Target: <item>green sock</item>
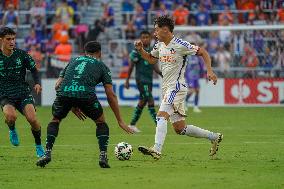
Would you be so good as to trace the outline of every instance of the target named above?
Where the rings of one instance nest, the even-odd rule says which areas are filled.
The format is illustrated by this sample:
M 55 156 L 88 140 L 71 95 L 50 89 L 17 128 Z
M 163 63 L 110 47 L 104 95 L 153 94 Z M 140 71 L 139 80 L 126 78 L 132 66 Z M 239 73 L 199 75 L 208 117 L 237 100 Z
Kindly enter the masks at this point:
M 143 109 L 143 107 L 141 107 L 137 106 L 134 111 L 134 115 L 133 116 L 130 124 L 132 125 L 136 125 L 136 124 L 140 117 L 142 113 Z
M 155 123 L 156 124 L 157 124 L 156 119 L 156 111 L 154 107 L 155 106 L 148 106 L 148 110 L 152 118 Z
M 100 151 L 104 151 L 106 152 L 107 150 L 109 138 L 109 128 L 107 124 L 105 123 L 99 123 L 95 125 L 97 125 L 96 134 L 96 138 L 97 136 Z

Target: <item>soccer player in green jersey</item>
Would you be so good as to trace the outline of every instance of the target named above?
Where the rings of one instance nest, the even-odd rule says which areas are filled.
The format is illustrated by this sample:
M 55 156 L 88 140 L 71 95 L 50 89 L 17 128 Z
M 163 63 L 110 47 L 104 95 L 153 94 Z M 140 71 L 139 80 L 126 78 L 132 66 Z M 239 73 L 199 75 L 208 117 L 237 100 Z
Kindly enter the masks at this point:
M 90 118 L 95 122 L 97 127 L 96 132 L 100 151 L 99 162 L 100 167 L 105 168 L 109 168 L 107 156 L 107 149 L 109 137 L 109 128 L 105 120 L 102 107 L 95 94 L 95 88 L 97 84 L 102 83 L 104 86 L 108 102 L 117 120 L 119 126 L 128 133 L 134 133 L 130 128 L 129 129 L 122 119 L 119 110 L 117 98 L 113 90 L 111 74 L 109 69 L 101 60 L 101 44 L 95 41 L 90 41 L 85 46 L 85 51 L 86 55 L 72 59 L 60 75 L 59 79 L 56 83 L 57 95 L 52 107 L 53 118 L 47 128 L 46 149 L 45 156 L 37 162 L 37 166 L 43 167 L 51 161 L 51 153 L 55 140 L 58 135 L 60 121 L 65 118 L 70 110 L 74 107 L 72 111 L 80 119 L 84 119 L 85 115 Z
M 135 48 L 130 54 L 130 64 L 128 72 L 128 76 L 125 82 L 125 88 L 129 89 L 129 80 L 134 67 L 136 68 L 135 73 L 136 84 L 140 94 L 139 96 L 139 100 L 138 104 L 135 109 L 134 112 L 131 122 L 129 126 L 132 130 L 136 132 L 136 133 L 141 132 L 136 126 L 136 124 L 139 119 L 146 104 L 148 104 L 148 109 L 151 116 L 154 122 L 156 123 L 156 112 L 154 106 L 154 100 L 152 95 L 153 75 L 153 70 L 161 76 L 162 76 L 160 69 L 159 69 L 157 64 L 150 64 L 145 60 L 144 60 L 138 52 L 137 52 Z M 140 40 L 141 40 L 146 51 L 150 52 L 150 48 L 151 36 L 150 32 L 146 31 L 142 31 L 140 34 Z
M 5 27 L 0 27 L 0 42 L 1 46 L 0 57 L 0 103 L 5 117 L 5 121 L 9 128 L 10 139 L 11 143 L 15 146 L 19 146 L 19 141 L 15 127 L 15 123 L 17 118 L 16 109 L 22 114 L 24 115 L 31 126 L 31 130 L 35 140 L 36 148 L 36 153 L 38 157 L 44 156 L 44 151 L 41 145 L 41 127 L 39 122 L 36 117 L 36 113 L 34 105 L 34 101 L 29 84 L 25 81 L 26 69 L 30 70 L 35 83 L 34 89 L 38 95 L 41 91 L 41 87 L 37 69 L 34 61 L 31 56 L 24 51 L 19 49 L 15 48 L 15 38 L 16 34 L 11 28 Z

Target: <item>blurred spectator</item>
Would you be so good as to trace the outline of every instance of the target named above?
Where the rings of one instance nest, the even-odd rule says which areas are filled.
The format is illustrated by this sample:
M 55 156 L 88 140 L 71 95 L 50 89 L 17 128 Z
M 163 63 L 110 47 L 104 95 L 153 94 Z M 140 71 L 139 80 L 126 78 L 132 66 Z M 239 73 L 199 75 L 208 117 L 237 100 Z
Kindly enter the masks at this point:
M 181 5 L 178 5 L 177 9 L 174 10 L 173 14 L 174 20 L 176 25 L 187 25 L 188 23 L 188 18 L 189 12 L 184 6 L 180 4 Z
M 167 10 L 173 10 L 174 5 L 174 1 L 172 0 L 161 0 L 159 1 L 165 5 Z
M 206 10 L 211 10 L 213 6 L 212 1 L 210 0 L 202 0 L 201 3 L 204 7 Z
M 218 16 L 218 24 L 220 25 L 224 25 L 233 24 L 233 18 L 234 20 L 233 15 L 230 10 L 228 6 L 225 6 L 224 9 L 225 10 L 221 12 Z
M 152 0 L 150 9 L 151 11 L 155 11 L 159 10 L 160 6 L 161 3 L 163 3 L 159 1 L 161 0 Z
M 19 22 L 19 18 L 18 13 L 15 9 L 13 4 L 9 4 L 7 8 L 7 11 L 5 11 L 2 21 L 2 24 L 5 26 L 10 27 L 16 29 L 18 26 Z
M 240 31 L 234 31 L 233 33 L 231 43 L 232 41 L 232 48 L 234 60 L 235 66 L 239 66 L 239 64 L 240 60 L 244 53 L 245 39 L 244 33 Z
M 13 4 L 14 7 L 17 11 L 19 8 L 19 0 L 4 0 L 4 8 L 7 9 L 8 9 L 10 4 Z
M 259 5 L 257 5 L 255 10 L 254 11 L 249 13 L 249 15 L 248 19 L 250 24 L 257 25 L 263 25 L 267 24 L 267 15 L 264 13 L 262 9 L 260 9 Z
M 282 23 L 284 23 L 284 2 L 282 6 L 281 7 L 281 8 L 278 9 L 277 13 L 276 20 Z
M 191 11 L 196 11 L 198 9 L 200 2 L 199 0 L 191 0 L 187 7 L 189 7 L 187 8 Z
M 225 49 L 223 45 L 220 45 L 217 52 L 214 56 L 215 60 L 217 63 L 220 70 L 223 75 L 224 73 L 224 76 L 226 76 L 230 69 L 230 65 L 232 58 L 230 53 Z
M 128 39 L 132 40 L 136 39 L 136 29 L 133 23 L 133 22 L 130 21 L 130 23 L 129 21 L 125 29 L 125 38 Z
M 62 19 L 61 20 L 61 16 L 56 16 L 56 21 L 53 25 L 52 27 L 53 39 L 58 42 L 59 42 L 60 39 L 62 35 L 66 35 L 68 34 L 68 30 L 69 28 L 68 24 L 64 23 Z
M 276 0 L 277 4 L 276 2 L 276 8 L 278 8 L 278 9 L 284 6 L 284 0 Z
M 62 20 L 62 22 L 68 24 L 68 26 L 72 26 L 73 24 L 74 9 L 70 6 L 68 5 L 67 0 L 62 0 L 61 4 L 57 7 L 56 12 L 56 16 L 60 16 Z
M 264 10 L 262 9 L 270 9 L 271 10 L 275 8 L 276 6 L 276 4 L 277 0 L 259 0 L 259 3 L 260 9 Z
M 46 11 L 41 0 L 35 0 L 34 2 L 34 6 L 30 9 L 30 13 L 32 18 L 32 23 L 35 23 L 37 19 L 37 17 L 41 17 L 42 21 L 43 20 L 45 19 Z
M 156 12 L 156 16 L 158 17 L 164 15 L 169 15 L 169 13 L 167 9 L 165 4 L 164 3 L 160 3 L 160 7 L 159 8 Z
M 187 36 L 186 34 L 185 40 L 191 43 L 195 43 L 196 45 L 200 46 L 204 45 L 204 41 L 203 40 L 199 34 L 193 31 L 191 32 L 189 32 Z
M 146 25 L 146 15 L 141 6 L 142 5 L 137 4 L 135 8 L 135 14 L 134 12 L 133 22 L 135 26 L 138 31 L 136 32 L 140 32 L 140 30 L 144 29 Z
M 86 36 L 88 32 L 88 25 L 86 24 L 80 23 L 82 24 L 78 23 L 75 28 L 74 31 L 76 42 L 76 43 L 78 46 L 79 51 L 80 53 L 84 53 L 84 45 L 86 42 L 86 37 L 88 36 Z
M 62 37 L 61 35 L 60 42 L 55 48 L 54 54 L 56 55 L 58 60 L 64 61 L 68 62 L 70 60 L 72 52 L 72 45 L 68 42 L 69 38 L 68 35 L 63 35 Z
M 39 70 L 41 69 L 44 58 L 44 57 L 39 48 L 35 45 L 31 45 L 31 47 L 29 51 L 28 52 L 34 60 L 36 64 L 36 68 Z
M 261 31 L 257 30 L 253 32 L 253 47 L 258 54 L 263 53 L 264 47 L 265 47 L 265 43 L 264 39 L 265 37 Z
M 35 23 L 33 25 L 32 23 L 32 28 L 34 28 L 36 35 L 37 40 L 41 42 L 45 39 L 45 33 L 46 35 L 45 31 L 46 27 L 44 20 L 43 21 L 42 17 L 36 17 Z
M 46 14 L 46 24 L 49 25 L 52 23 L 54 16 L 53 14 L 49 14 L 49 12 L 57 10 L 56 9 L 56 5 L 55 0 L 45 0 L 45 8 L 47 13 L 48 11 L 48 14 Z
M 199 7 L 199 9 L 195 16 L 196 21 L 196 25 L 200 26 L 204 26 L 204 25 L 206 26 L 211 25 L 212 21 L 211 20 L 210 14 L 209 14 L 208 10 L 206 10 L 204 6 L 201 4 Z
M 96 41 L 100 33 L 105 31 L 105 29 L 103 25 L 100 20 L 95 20 L 94 25 L 94 26 L 91 30 L 90 28 L 87 36 L 87 42 L 90 41 Z
M 133 0 L 123 0 L 121 6 L 122 4 L 122 9 L 123 23 L 127 23 L 128 21 L 132 20 L 132 14 L 131 14 L 134 10 L 134 5 L 132 1 Z
M 124 51 L 122 57 L 122 65 L 120 66 L 121 68 L 119 75 L 119 78 L 123 78 L 124 79 L 128 77 L 129 60 L 129 53 L 126 51 Z
M 141 6 L 144 12 L 145 11 L 146 12 L 151 8 L 152 0 L 138 0 L 138 2 Z
M 266 76 L 273 76 L 269 73 L 271 73 L 271 69 L 273 68 L 275 64 L 274 62 L 275 62 L 270 50 L 267 46 L 265 49 L 264 55 L 264 59 L 262 61 L 261 67 L 265 68 L 266 70 L 263 72 L 268 75 Z
M 218 32 L 214 31 L 212 32 L 210 32 L 206 42 L 205 44 L 205 48 L 206 48 L 208 52 L 211 57 L 212 61 L 212 66 L 214 67 L 218 66 L 215 64 L 217 64 L 214 60 L 213 58 L 215 53 L 216 55 L 218 47 L 219 46 L 221 45 L 221 42 L 218 35 Z
M 258 66 L 259 65 L 259 61 L 253 48 L 248 44 L 246 44 L 244 50 L 244 54 L 241 60 L 241 64 L 245 66 L 245 67 L 254 68 Z
M 255 11 L 256 5 L 254 1 L 255 0 L 240 0 L 236 2 L 238 2 L 238 9 L 243 11 L 247 11 L 245 13 L 241 14 L 239 14 L 239 23 L 247 23 L 248 21 L 249 16 L 249 12 L 253 11 L 254 9 Z
M 115 25 L 114 14 L 114 9 L 108 4 L 110 3 L 105 2 L 103 3 L 102 4 L 104 10 L 103 11 L 102 21 L 106 27 L 113 27 Z
M 34 29 L 31 29 L 29 34 L 25 39 L 24 47 L 26 51 L 29 51 L 31 48 L 31 46 L 36 46 L 38 49 L 40 46 L 40 41 L 36 38 L 36 34 Z

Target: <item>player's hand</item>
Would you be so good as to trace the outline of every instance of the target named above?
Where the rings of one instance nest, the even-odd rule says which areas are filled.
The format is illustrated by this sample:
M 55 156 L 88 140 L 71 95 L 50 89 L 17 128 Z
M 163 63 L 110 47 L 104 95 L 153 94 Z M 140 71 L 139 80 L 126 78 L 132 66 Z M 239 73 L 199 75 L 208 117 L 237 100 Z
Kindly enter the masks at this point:
M 134 42 L 135 49 L 140 52 L 143 48 L 143 44 L 141 40 L 138 40 Z
M 208 71 L 207 73 L 207 77 L 210 82 L 212 80 L 214 85 L 218 84 L 217 83 L 217 78 L 216 74 L 212 71 Z
M 56 82 L 55 87 L 55 89 L 56 91 L 59 87 L 63 80 L 63 78 L 61 77 L 59 77 Z
M 39 94 L 42 90 L 42 88 L 40 84 L 36 84 L 34 87 L 34 89 L 36 92 L 36 94 Z
M 127 89 L 129 89 L 129 80 L 126 80 L 124 84 L 124 87 Z
M 123 121 L 119 121 L 118 123 L 121 128 L 126 132 L 129 134 L 133 134 L 135 132 L 133 130 L 126 125 Z
M 87 118 L 85 114 L 78 108 L 73 107 L 71 110 L 76 116 L 77 118 L 78 116 L 78 119 L 83 121 Z

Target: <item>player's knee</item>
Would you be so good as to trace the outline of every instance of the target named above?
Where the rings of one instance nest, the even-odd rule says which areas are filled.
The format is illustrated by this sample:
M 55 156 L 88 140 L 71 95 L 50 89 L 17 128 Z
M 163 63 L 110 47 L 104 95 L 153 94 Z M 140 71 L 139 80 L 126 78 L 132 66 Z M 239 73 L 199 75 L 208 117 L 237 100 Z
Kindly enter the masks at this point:
M 180 135 L 184 135 L 184 129 L 178 128 L 174 128 L 174 129 L 176 133 L 176 134 Z
M 140 100 L 138 104 L 139 107 L 142 108 L 146 105 L 146 101 L 144 100 Z
M 16 114 L 12 113 L 8 113 L 5 115 L 5 119 L 7 123 L 15 123 L 17 118 Z

